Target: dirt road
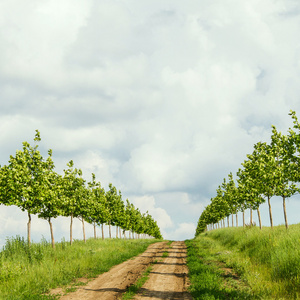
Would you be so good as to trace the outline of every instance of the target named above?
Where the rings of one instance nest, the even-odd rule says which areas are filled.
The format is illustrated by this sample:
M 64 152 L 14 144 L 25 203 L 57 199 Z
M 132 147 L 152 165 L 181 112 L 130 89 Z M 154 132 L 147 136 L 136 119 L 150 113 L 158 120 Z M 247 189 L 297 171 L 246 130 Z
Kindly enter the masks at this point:
M 186 265 L 186 247 L 184 242 L 173 242 L 170 247 L 163 251 L 168 252 L 168 256 L 154 265 L 152 271 L 151 271 L 149 280 L 143 285 L 138 294 L 134 299 L 136 300 L 165 299 L 176 299 L 181 300 L 185 299 L 188 300 L 193 299 L 187 291 L 188 283 L 188 269 Z
M 186 291 L 188 284 L 187 276 L 188 270 L 185 262 L 186 254 L 186 248 L 184 242 L 173 242 L 170 247 L 166 242 L 161 242 L 150 245 L 144 253 L 134 258 L 114 267 L 109 271 L 100 275 L 95 279 L 87 283 L 87 285 L 79 287 L 76 291 L 61 297 L 60 300 L 94 300 L 98 299 L 105 300 L 121 299 L 122 295 L 130 285 L 134 284 L 139 277 L 151 263 L 156 262 L 153 266 L 149 279 L 140 290 L 134 299 L 187 299 L 193 299 Z M 168 257 L 162 254 L 168 252 Z

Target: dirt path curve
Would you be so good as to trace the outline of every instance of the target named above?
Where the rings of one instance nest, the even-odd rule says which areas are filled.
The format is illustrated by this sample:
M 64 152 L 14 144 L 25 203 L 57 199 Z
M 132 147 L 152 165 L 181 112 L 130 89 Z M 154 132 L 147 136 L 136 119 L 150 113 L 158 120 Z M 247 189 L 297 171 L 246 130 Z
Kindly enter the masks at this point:
M 135 283 L 138 278 L 144 270 L 162 254 L 162 250 L 166 248 L 167 242 L 159 242 L 149 246 L 145 252 L 138 256 L 113 267 L 107 272 L 100 275 L 95 279 L 89 282 L 87 285 L 79 287 L 76 292 L 70 293 L 60 298 L 62 300 L 97 300 L 95 299 L 107 300 L 120 299 L 121 296 L 131 284 Z
M 191 295 L 187 292 L 188 282 L 188 269 L 186 265 L 186 247 L 184 242 L 173 242 L 170 248 L 168 247 L 163 250 L 169 253 L 168 257 L 166 257 L 156 263 L 153 267 L 149 278 L 140 290 L 138 294 L 134 299 L 137 300 L 164 299 L 181 300 L 185 299 L 190 300 L 192 299 Z

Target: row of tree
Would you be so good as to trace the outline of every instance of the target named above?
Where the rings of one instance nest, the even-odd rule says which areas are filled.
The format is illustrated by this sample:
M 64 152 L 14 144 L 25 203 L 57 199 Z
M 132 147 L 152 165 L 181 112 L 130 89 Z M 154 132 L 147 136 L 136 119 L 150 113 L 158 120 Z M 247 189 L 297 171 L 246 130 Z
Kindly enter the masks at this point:
M 236 179 L 235 181 L 231 172 L 228 176 L 228 179 L 224 179 L 222 184 L 218 186 L 215 197 L 211 199 L 210 203 L 204 210 L 199 218 L 196 230 L 196 235 L 206 230 L 221 226 L 225 227 L 226 218 L 229 227 L 229 218 L 232 214 L 232 226 L 234 226 L 234 215 L 236 215 L 236 226 L 238 226 L 238 213 L 240 210 L 243 214 L 243 226 L 245 226 L 245 210 L 250 208 L 250 224 L 252 224 L 252 211 L 257 210 L 260 229 L 262 226 L 260 212 L 259 208 L 261 204 L 267 201 L 269 209 L 270 225 L 273 229 L 273 221 L 271 203 L 272 196 L 281 196 L 283 203 L 283 211 L 286 229 L 288 226 L 288 220 L 286 210 L 286 199 L 299 192 L 300 172 L 299 173 L 300 159 L 300 126 L 295 112 L 291 110 L 289 115 L 293 118 L 293 128 L 289 128 L 287 136 L 278 132 L 275 126 L 272 126 L 272 133 L 270 143 L 262 142 L 255 144 L 252 154 L 248 154 L 246 159 L 236 174 Z
M 121 237 L 121 228 L 125 239 L 125 232 L 129 230 L 129 238 L 131 238 L 130 233 L 139 235 L 142 234 L 157 238 L 162 238 L 157 222 L 148 213 L 142 214 L 139 209 L 127 200 L 125 204 L 122 199 L 122 194 L 111 184 L 109 184 L 109 190 L 105 191 L 101 186 L 100 182 L 96 181 L 95 175 L 93 174 L 90 182 L 86 182 L 80 169 L 75 168 L 72 160 L 68 163 L 63 175 L 61 175 L 54 171 L 55 167 L 52 157 L 52 150 L 48 150 L 48 156 L 45 160 L 38 149 L 38 143 L 41 140 L 39 131 L 37 129 L 34 140 L 36 145 L 32 146 L 27 142 L 23 142 L 23 150 L 17 150 L 15 156 L 11 155 L 7 165 L 0 167 L 0 204 L 17 206 L 23 211 L 27 211 L 28 215 L 27 234 L 29 245 L 31 241 L 31 216 L 36 214 L 40 218 L 47 220 L 49 224 L 50 228 L 52 247 L 55 247 L 54 237 L 51 219 L 60 216 L 71 217 L 70 228 L 70 242 L 72 245 L 72 230 L 73 218 L 78 218 L 82 221 L 84 241 L 86 239 L 84 225 L 85 221 L 94 225 L 94 234 L 96 239 L 96 225 L 102 226 L 102 238 L 104 238 L 103 229 L 103 224 L 109 225 L 109 235 L 111 238 L 111 226 L 116 226 L 116 237 Z

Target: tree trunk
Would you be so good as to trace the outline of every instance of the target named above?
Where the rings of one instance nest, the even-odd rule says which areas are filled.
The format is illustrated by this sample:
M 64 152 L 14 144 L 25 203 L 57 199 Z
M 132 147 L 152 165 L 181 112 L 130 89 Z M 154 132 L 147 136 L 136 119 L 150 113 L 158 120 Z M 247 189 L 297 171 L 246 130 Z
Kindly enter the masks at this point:
M 97 239 L 96 230 L 96 222 L 94 222 L 94 238 Z
M 111 224 L 109 220 L 109 237 L 111 240 Z
M 273 228 L 273 223 L 272 212 L 270 200 L 270 196 L 268 196 L 268 203 L 269 209 L 270 223 L 272 230 Z
M 83 237 L 85 244 L 86 242 L 86 237 L 85 230 L 84 219 L 82 216 L 82 220 L 83 232 Z
M 31 243 L 31 215 L 28 211 L 28 217 L 27 230 L 27 234 L 28 244 L 30 247 Z
M 285 197 L 281 197 L 283 198 L 283 208 L 284 212 L 285 224 L 287 230 L 288 228 L 288 223 L 286 210 L 286 206 Z
M 245 213 L 243 209 L 243 226 L 245 229 Z
M 236 227 L 238 227 L 238 212 L 236 212 Z
M 122 234 L 121 227 L 119 227 L 119 234 L 120 238 L 122 238 Z
M 51 240 L 52 244 L 52 248 L 55 249 L 55 243 L 53 229 L 52 225 L 51 218 L 49 218 L 48 221 L 50 228 Z
M 223 228 L 225 228 L 225 217 L 223 220 Z
M 234 227 L 234 217 L 232 213 L 232 227 Z
M 70 230 L 70 245 L 72 245 L 72 239 L 73 241 L 72 236 L 72 229 L 73 219 L 73 215 L 71 214 Z
M 124 229 L 123 232 L 124 240 L 126 240 L 126 231 Z
M 101 228 L 102 226 L 102 240 L 104 240 L 104 225 L 103 222 Z
M 259 208 L 258 206 L 257 210 L 259 222 L 260 229 L 262 229 L 261 217 Z
M 252 227 L 253 223 L 253 212 L 251 207 L 250 209 L 250 227 Z
M 116 226 L 116 238 L 118 238 L 118 226 Z
M 229 221 L 229 216 L 227 216 L 227 218 L 228 228 L 230 226 Z

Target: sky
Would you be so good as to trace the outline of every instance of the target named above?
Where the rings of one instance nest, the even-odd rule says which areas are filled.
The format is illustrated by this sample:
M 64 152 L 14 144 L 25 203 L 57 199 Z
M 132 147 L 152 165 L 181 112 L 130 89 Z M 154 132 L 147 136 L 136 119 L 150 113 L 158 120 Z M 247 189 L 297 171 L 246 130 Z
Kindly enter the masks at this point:
M 284 134 L 293 125 L 289 110 L 300 111 L 300 2 L 296 0 L 200 0 L 167 0 L 163 1 L 151 0 L 84 0 L 0 0 L 0 165 L 5 165 L 17 149 L 21 149 L 23 140 L 33 144 L 36 128 L 41 134 L 40 150 L 46 158 L 48 149 L 52 149 L 56 172 L 62 174 L 71 158 L 76 167 L 82 169 L 84 178 L 89 181 L 93 172 L 107 191 L 109 182 L 122 192 L 123 200 L 127 199 L 143 212 L 149 211 L 158 224 L 165 239 L 180 240 L 193 238 L 198 219 L 205 207 L 216 194 L 216 190 L 231 171 L 235 175 L 241 164 L 253 150 L 253 145 L 260 141 L 269 142 L 272 124 Z M 4 244 L 7 237 L 19 235 L 26 237 L 27 214 L 17 208 L 0 205 L 0 245 Z M 34 217 L 32 223 L 32 240 L 51 239 L 47 221 Z M 68 239 L 69 219 L 60 217 L 52 221 L 56 240 Z M 300 196 L 293 196 L 286 204 L 290 224 L 299 222 Z M 275 225 L 284 223 L 281 198 L 272 198 Z M 261 205 L 263 224 L 269 226 L 267 205 Z M 75 221 L 74 238 L 82 239 L 80 222 Z M 93 236 L 92 226 L 87 226 L 87 237 Z

